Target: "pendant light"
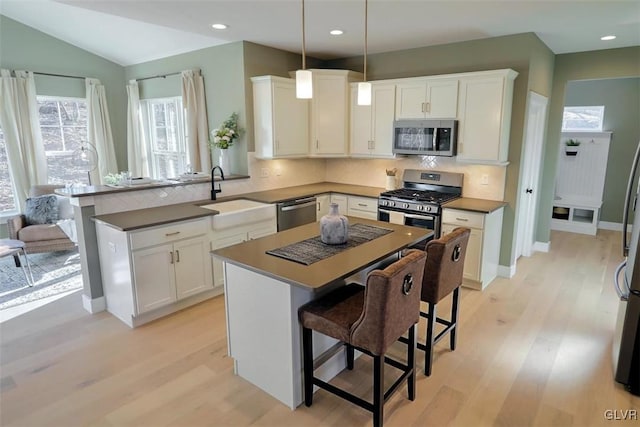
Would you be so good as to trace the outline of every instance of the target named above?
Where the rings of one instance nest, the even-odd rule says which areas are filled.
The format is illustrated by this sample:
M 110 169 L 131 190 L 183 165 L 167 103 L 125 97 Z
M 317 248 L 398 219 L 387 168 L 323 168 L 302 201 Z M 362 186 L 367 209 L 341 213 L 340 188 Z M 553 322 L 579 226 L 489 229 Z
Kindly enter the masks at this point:
M 296 98 L 303 99 L 308 99 L 312 98 L 313 87 L 312 82 L 312 74 L 310 70 L 306 70 L 305 34 L 305 15 L 304 0 L 302 0 L 302 69 L 296 71 Z
M 358 82 L 358 86 L 357 105 L 371 105 L 372 91 L 371 83 L 367 81 L 367 49 L 368 27 L 368 0 L 365 0 L 365 19 L 364 42 L 364 81 L 359 83 Z

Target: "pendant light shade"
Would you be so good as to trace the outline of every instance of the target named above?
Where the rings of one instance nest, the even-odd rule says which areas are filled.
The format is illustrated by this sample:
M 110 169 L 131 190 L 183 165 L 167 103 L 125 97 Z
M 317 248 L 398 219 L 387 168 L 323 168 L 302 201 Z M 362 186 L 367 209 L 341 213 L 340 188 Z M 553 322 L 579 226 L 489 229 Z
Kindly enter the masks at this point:
M 372 99 L 372 90 L 371 83 L 367 82 L 367 49 L 368 27 L 368 0 L 365 0 L 365 19 L 364 42 L 364 82 L 359 83 L 358 88 L 357 105 L 371 105 Z
M 357 104 L 364 106 L 371 105 L 372 99 L 372 87 L 370 82 L 359 82 L 358 87 Z
M 305 39 L 305 15 L 304 0 L 302 0 L 302 69 L 296 71 L 296 97 L 300 99 L 308 99 L 312 98 L 313 89 L 312 74 L 310 70 L 306 70 L 306 62 Z
M 296 71 L 296 97 L 300 99 L 312 99 L 312 90 L 313 86 L 312 81 L 312 71 L 308 70 L 301 69 Z

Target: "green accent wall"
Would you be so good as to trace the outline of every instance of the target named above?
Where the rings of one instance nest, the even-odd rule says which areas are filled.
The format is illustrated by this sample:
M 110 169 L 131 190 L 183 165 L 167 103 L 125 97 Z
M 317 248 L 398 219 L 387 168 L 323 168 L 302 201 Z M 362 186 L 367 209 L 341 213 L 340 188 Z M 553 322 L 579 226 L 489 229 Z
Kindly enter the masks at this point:
M 562 120 L 562 116 L 568 84 L 572 81 L 640 77 L 640 46 L 633 47 L 557 55 L 555 59 L 555 67 L 553 81 L 553 90 L 549 106 L 549 120 L 547 128 L 547 139 L 544 152 L 544 165 L 542 173 L 541 193 L 542 197 L 539 208 L 536 232 L 536 240 L 540 242 L 550 242 L 550 227 L 555 180 L 558 158 Z M 628 171 L 629 167 L 619 166 L 623 169 Z M 617 139 L 615 133 L 613 145 Z M 626 182 L 622 185 L 626 187 Z
M 105 87 L 117 162 L 120 169 L 124 169 L 127 165 L 126 130 L 126 96 L 124 67 L 10 19 L 0 14 L 0 68 L 97 78 Z M 77 97 L 85 98 L 85 83 L 83 79 L 76 79 L 35 75 L 35 79 L 37 95 Z
M 571 81 L 567 84 L 564 106 L 582 106 L 605 105 L 604 115 L 603 130 L 613 132 L 608 158 L 602 206 L 599 220 L 617 223 L 622 223 L 624 199 L 628 176 L 634 154 L 640 140 L 640 78 L 622 78 L 614 79 Z

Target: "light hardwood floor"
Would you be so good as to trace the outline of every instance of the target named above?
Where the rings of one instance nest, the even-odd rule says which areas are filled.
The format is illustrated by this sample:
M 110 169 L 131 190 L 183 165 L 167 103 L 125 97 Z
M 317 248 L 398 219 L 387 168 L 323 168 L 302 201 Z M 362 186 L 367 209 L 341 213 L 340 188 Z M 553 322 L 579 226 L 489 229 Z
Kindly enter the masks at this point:
M 596 237 L 553 231 L 551 251 L 519 259 L 516 276 L 509 280 L 498 278 L 483 292 L 463 289 L 458 347 L 454 353 L 447 350 L 443 339 L 435 356 L 434 371 L 431 377 L 418 376 L 416 401 L 408 402 L 404 387 L 385 405 L 385 425 L 390 426 L 528 426 L 639 425 L 632 421 L 606 421 L 605 410 L 640 409 L 640 399 L 626 392 L 612 380 L 611 344 L 618 304 L 612 285 L 613 270 L 621 260 L 620 232 L 600 231 Z M 134 330 L 105 312 L 93 316 L 84 311 L 78 293 L 1 324 L 1 378 L 0 424 L 28 426 L 200 426 L 370 426 L 371 414 L 321 390 L 315 395 L 314 406 L 293 411 L 232 373 L 232 361 L 226 354 L 224 302 L 222 296 Z M 370 359 L 363 355 L 353 372 L 344 372 L 334 381 L 366 396 L 371 392 Z M 422 366 L 424 355 L 418 352 L 418 363 Z M 449 308 L 442 303 L 441 313 Z

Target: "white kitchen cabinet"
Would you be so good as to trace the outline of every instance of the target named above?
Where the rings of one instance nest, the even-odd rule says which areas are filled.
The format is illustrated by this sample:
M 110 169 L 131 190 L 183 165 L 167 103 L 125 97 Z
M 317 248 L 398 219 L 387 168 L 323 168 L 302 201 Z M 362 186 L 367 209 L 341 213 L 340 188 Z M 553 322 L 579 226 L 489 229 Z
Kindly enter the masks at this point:
M 321 217 L 329 213 L 330 198 L 330 194 L 322 194 L 320 195 L 316 195 L 316 220 L 319 221 Z
M 351 84 L 350 151 L 350 157 L 393 157 L 392 147 L 393 139 L 393 124 L 395 113 L 395 84 L 376 83 L 372 82 L 372 102 L 370 106 L 357 105 L 357 84 Z
M 364 197 L 358 196 L 348 196 L 347 205 L 348 203 L 347 215 L 349 216 L 377 220 L 378 200 L 375 198 Z
M 362 74 L 344 70 L 328 70 L 312 69 L 313 87 L 313 97 L 311 101 L 310 114 L 310 156 L 321 157 L 343 157 L 348 155 L 349 129 L 349 82 L 362 81 Z
M 266 236 L 277 232 L 277 224 L 275 216 L 271 219 L 247 224 L 222 230 L 217 230 L 213 232 L 211 240 L 211 250 L 219 249 L 240 243 Z M 212 257 L 214 283 L 214 287 L 221 290 L 224 284 L 223 265 L 222 261 L 215 257 Z
M 132 255 L 133 263 L 133 271 L 137 310 L 137 314 L 141 314 L 188 297 L 212 288 L 211 271 L 208 260 L 208 239 L 204 236 L 176 241 L 177 242 L 133 251 Z
M 446 235 L 458 227 L 468 227 L 471 231 L 467 248 L 463 276 L 463 285 L 478 290 L 484 289 L 497 276 L 501 238 L 503 213 L 503 207 L 490 213 L 472 212 L 463 210 L 443 208 L 441 234 Z
M 212 269 L 209 260 L 209 218 L 202 218 L 194 220 L 178 221 L 170 224 L 131 231 L 122 231 L 100 221 L 96 222 L 99 254 L 102 267 L 102 280 L 107 310 L 131 327 L 137 326 L 211 297 L 213 289 Z
M 458 91 L 458 78 L 420 78 L 416 79 L 408 79 L 396 85 L 395 120 L 405 119 L 446 118 L 452 119 L 457 117 Z
M 471 73 L 460 78 L 460 85 L 458 105 L 458 120 L 457 161 L 482 164 L 507 165 L 514 81 L 518 73 L 511 69 L 486 72 Z
M 251 78 L 253 85 L 254 119 L 255 157 L 263 159 L 305 157 L 309 154 L 309 128 L 308 123 L 309 115 L 309 100 L 296 99 L 295 79 L 291 79 L 273 76 L 261 76 Z
M 330 197 L 330 203 L 334 203 L 338 204 L 339 213 L 343 215 L 346 215 L 348 211 L 348 196 L 343 194 L 338 194 L 332 193 Z

